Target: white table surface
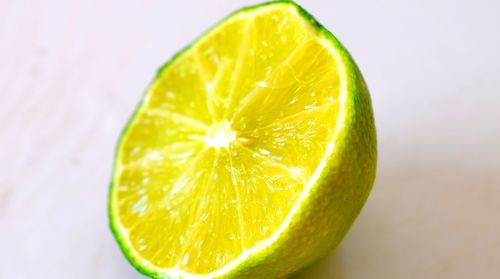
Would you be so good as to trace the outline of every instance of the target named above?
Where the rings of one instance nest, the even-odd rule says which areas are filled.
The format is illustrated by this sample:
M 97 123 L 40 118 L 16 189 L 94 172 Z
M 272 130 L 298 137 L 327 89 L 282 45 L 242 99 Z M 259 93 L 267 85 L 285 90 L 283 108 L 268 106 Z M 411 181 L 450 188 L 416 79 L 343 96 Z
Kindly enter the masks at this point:
M 429 278 L 500 278 L 500 1 L 489 0 L 359 1 L 305 1 L 301 4 L 339 37 L 351 52 L 360 66 L 372 93 L 379 139 L 379 159 L 378 176 L 372 194 L 359 218 L 344 241 L 330 257 L 298 276 L 302 278 L 370 279 Z M 123 258 L 109 230 L 106 209 L 108 188 L 115 144 L 122 128 L 159 65 L 217 21 L 236 8 L 253 1 L 187 1 L 134 0 L 112 1 L 90 0 L 0 0 L 0 278 L 143 278 Z

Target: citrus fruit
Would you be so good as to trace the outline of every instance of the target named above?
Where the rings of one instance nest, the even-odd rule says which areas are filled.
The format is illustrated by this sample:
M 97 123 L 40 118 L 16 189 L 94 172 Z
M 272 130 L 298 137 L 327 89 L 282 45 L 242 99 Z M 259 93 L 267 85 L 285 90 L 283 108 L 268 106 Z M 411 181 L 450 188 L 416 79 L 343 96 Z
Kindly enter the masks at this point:
M 288 1 L 277 1 L 239 10 L 214 27 L 161 68 L 127 126 L 118 145 L 110 194 L 109 212 L 112 231 L 126 257 L 140 272 L 155 278 L 269 278 L 284 277 L 309 265 L 326 254 L 339 243 L 358 214 L 368 195 L 374 179 L 376 162 L 376 138 L 370 98 L 362 76 L 348 53 L 334 36 L 297 5 Z

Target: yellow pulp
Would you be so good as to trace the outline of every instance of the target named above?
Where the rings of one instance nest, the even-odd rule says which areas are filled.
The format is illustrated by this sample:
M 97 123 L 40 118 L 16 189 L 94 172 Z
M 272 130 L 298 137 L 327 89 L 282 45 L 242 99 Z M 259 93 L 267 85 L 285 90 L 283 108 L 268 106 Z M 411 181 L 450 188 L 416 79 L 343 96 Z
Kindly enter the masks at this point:
M 279 8 L 239 13 L 212 30 L 164 69 L 150 88 L 141 107 L 126 132 L 119 148 L 113 195 L 114 213 L 130 247 L 138 258 L 161 269 L 173 269 L 196 274 L 206 274 L 220 268 L 263 240 L 270 237 L 283 222 L 296 202 L 325 153 L 326 146 L 332 139 L 338 110 L 339 78 L 331 48 L 316 28 L 293 9 Z

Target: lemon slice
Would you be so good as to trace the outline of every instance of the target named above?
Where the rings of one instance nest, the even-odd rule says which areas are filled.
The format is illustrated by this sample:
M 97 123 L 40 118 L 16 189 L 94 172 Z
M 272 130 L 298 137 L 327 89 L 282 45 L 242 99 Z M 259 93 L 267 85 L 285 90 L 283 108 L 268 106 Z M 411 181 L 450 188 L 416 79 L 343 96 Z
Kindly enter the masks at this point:
M 376 159 L 375 129 L 369 95 L 360 73 L 346 51 L 332 35 L 301 8 L 292 2 L 280 1 L 242 9 L 231 15 L 177 55 L 161 69 L 126 128 L 118 145 L 109 206 L 111 227 L 126 257 L 140 272 L 155 278 L 274 278 L 288 275 L 308 265 L 328 253 L 343 237 L 364 204 L 374 179 Z

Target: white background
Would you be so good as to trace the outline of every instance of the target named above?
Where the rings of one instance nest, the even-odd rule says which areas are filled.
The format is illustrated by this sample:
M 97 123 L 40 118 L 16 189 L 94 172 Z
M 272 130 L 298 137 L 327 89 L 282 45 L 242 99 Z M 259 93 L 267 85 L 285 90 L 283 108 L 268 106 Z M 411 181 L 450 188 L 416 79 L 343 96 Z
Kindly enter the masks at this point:
M 299 1 L 340 39 L 353 55 L 364 75 L 372 94 L 379 140 L 379 163 L 377 181 L 365 208 L 345 240 L 329 258 L 301 274 L 299 278 L 373 279 L 424 278 L 499 278 L 500 267 L 500 1 L 477 0 L 371 1 Z M 123 258 L 108 228 L 106 211 L 108 184 L 110 179 L 114 148 L 121 130 L 158 67 L 210 26 L 238 7 L 255 1 L 196 1 L 124 0 L 120 1 L 84 0 L 0 0 L 0 278 L 142 278 Z

